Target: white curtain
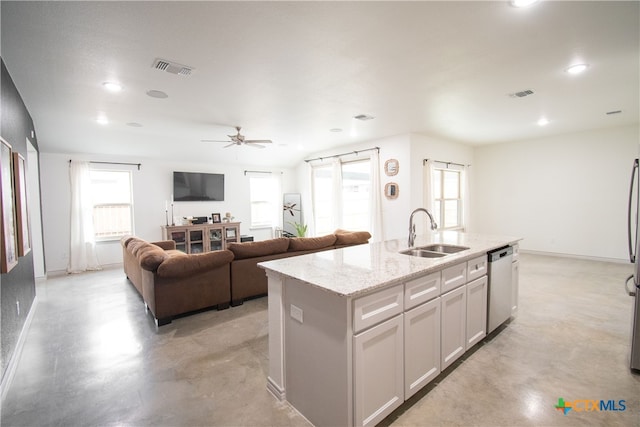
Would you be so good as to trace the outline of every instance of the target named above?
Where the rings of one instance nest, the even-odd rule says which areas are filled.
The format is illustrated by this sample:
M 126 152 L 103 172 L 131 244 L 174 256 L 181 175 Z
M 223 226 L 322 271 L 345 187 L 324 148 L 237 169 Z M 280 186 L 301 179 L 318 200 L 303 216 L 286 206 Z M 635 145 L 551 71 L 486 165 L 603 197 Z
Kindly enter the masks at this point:
M 423 179 L 424 185 L 424 201 L 423 199 L 424 206 L 430 213 L 434 213 L 434 208 L 433 204 L 434 196 L 433 179 L 433 175 L 435 167 L 435 162 L 432 160 L 427 160 L 424 166 L 423 171 L 424 175 Z
M 342 164 L 339 158 L 334 158 L 332 165 L 332 179 L 334 199 L 332 217 L 333 228 L 337 229 L 342 227 L 343 209 L 342 211 L 343 201 L 342 199 L 343 195 Z
M 308 236 L 316 236 L 315 223 L 315 200 L 314 193 L 315 195 L 314 187 L 313 168 L 308 161 L 306 165 L 307 171 L 307 176 L 309 184 L 310 191 L 310 195 L 307 200 L 306 195 L 303 195 L 303 206 L 308 202 L 308 207 L 310 208 L 306 209 L 307 213 L 303 218 L 303 219 L 308 227 Z
M 470 195 L 469 186 L 470 178 L 469 176 L 470 166 L 467 165 L 462 168 L 461 174 L 462 200 L 462 208 L 463 210 L 462 215 L 463 227 L 463 231 L 469 231 L 470 211 Z
M 67 273 L 78 273 L 90 270 L 97 270 L 101 269 L 97 259 L 95 247 L 95 237 L 93 225 L 93 208 L 91 200 L 91 186 L 89 166 L 89 162 L 78 162 L 72 161 L 70 165 L 71 211 L 70 238 L 69 261 L 67 269 Z
M 372 236 L 372 242 L 382 241 L 384 237 L 383 232 L 382 212 L 380 192 L 382 191 L 380 180 L 380 167 L 378 150 L 373 150 L 370 157 L 371 175 L 371 192 L 370 203 L 371 221 L 370 228 Z

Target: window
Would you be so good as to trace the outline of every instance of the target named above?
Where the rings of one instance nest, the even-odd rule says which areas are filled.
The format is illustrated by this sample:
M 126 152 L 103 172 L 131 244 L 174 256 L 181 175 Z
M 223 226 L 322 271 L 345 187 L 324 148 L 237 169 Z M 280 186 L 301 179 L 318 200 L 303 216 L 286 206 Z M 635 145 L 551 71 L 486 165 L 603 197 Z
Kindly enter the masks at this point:
M 90 170 L 94 229 L 96 240 L 114 240 L 129 234 L 133 234 L 133 214 L 132 181 L 131 172 L 127 171 L 103 170 Z
M 336 228 L 342 228 L 354 230 L 369 230 L 371 221 L 370 209 L 371 205 L 371 163 L 369 159 L 355 161 L 343 162 L 338 165 L 320 165 L 313 168 L 313 187 L 315 230 L 315 235 L 325 235 L 334 232 Z
M 272 227 L 278 224 L 278 220 L 281 209 L 280 198 L 281 190 L 280 175 L 262 174 L 249 175 L 251 214 L 251 228 L 263 228 Z
M 463 227 L 462 218 L 462 174 L 460 170 L 435 168 L 433 171 L 433 202 L 434 218 L 440 229 L 450 229 Z

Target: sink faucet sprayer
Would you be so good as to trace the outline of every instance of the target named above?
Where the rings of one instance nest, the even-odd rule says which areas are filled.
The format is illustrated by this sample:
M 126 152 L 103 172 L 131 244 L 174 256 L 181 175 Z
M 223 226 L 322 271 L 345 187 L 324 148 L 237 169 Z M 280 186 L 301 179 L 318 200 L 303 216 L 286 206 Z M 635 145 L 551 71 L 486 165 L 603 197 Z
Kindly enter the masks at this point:
M 417 208 L 411 213 L 409 223 L 409 231 L 408 246 L 413 248 L 416 235 L 415 232 L 415 226 L 413 223 L 413 218 L 416 213 L 421 211 L 426 213 L 430 220 L 430 226 L 431 230 L 436 230 L 438 226 L 437 225 L 431 213 L 427 209 L 423 208 Z

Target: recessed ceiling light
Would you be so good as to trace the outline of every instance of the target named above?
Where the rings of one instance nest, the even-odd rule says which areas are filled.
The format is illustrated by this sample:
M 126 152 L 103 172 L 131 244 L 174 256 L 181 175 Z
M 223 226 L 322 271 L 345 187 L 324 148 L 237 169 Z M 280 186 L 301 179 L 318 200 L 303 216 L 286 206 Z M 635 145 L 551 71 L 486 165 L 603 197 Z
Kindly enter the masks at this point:
M 585 71 L 589 66 L 589 64 L 586 64 L 583 63 L 579 64 L 575 64 L 565 69 L 566 72 L 573 75 L 579 74 Z
M 537 121 L 537 125 L 540 126 L 545 126 L 549 124 L 550 122 L 547 118 L 543 117 Z
M 163 99 L 168 98 L 168 96 L 165 92 L 158 90 L 149 90 L 145 93 L 149 96 L 154 98 Z
M 96 120 L 97 123 L 101 125 L 107 125 L 109 122 L 106 116 L 102 115 L 99 115 Z
M 511 5 L 518 8 L 525 8 L 531 6 L 539 1 L 540 0 L 511 0 Z
M 365 121 L 374 119 L 374 117 L 369 115 L 364 114 L 360 114 L 355 116 L 354 117 L 354 118 L 362 121 Z
M 613 115 L 622 113 L 622 110 L 612 110 L 614 111 L 610 111 L 606 112 L 606 115 Z
M 130 122 L 125 124 L 128 126 L 133 127 L 138 127 L 138 128 L 143 126 L 142 124 L 135 122 Z
M 331 132 L 337 133 L 342 132 L 342 129 L 340 128 L 334 128 L 330 129 L 330 133 Z
M 123 89 L 122 85 L 116 82 L 103 82 L 102 85 L 107 91 L 112 92 L 118 92 L 122 90 Z

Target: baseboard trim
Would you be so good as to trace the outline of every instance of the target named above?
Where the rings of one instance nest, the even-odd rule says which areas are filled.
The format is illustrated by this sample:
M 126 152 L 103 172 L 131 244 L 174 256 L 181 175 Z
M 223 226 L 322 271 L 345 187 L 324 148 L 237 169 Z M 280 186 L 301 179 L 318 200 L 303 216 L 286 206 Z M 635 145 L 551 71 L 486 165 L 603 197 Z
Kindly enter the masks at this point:
M 286 399 L 286 395 L 285 390 L 280 387 L 277 383 L 270 378 L 272 377 L 268 377 L 267 380 L 267 388 L 270 393 L 277 399 L 280 401 L 284 401 Z
M 10 387 L 17 369 L 17 367 L 21 357 L 25 341 L 33 319 L 35 315 L 36 308 L 38 303 L 38 297 L 36 295 L 31 306 L 29 313 L 26 318 L 18 339 L 15 350 L 11 356 L 5 372 L 0 383 L 0 388 L 1 402 L 4 403 L 6 395 Z
M 529 250 L 527 250 L 520 248 L 520 253 L 527 254 L 547 256 L 585 260 L 593 261 L 606 262 L 617 263 L 622 264 L 626 264 L 630 263 L 628 259 L 612 258 L 598 257 L 582 255 L 552 252 Z

